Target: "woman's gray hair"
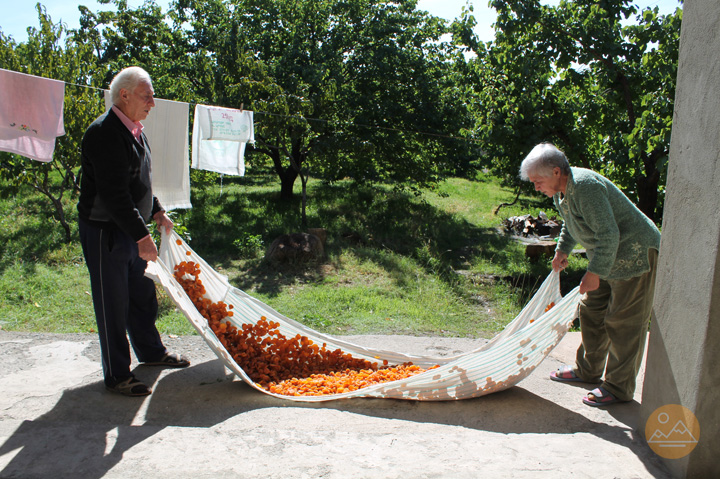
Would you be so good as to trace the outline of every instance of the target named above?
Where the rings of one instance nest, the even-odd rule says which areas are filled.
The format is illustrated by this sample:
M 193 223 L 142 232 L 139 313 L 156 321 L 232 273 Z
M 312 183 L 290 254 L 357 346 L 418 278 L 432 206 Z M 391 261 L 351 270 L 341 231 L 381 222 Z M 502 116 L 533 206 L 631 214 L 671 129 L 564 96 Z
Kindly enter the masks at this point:
M 139 83 L 146 82 L 151 85 L 152 83 L 150 76 L 145 70 L 140 67 L 134 66 L 132 67 L 128 67 L 119 72 L 113 79 L 110 85 L 110 96 L 113 104 L 117 104 L 120 99 L 120 92 L 123 88 L 131 93 Z
M 529 180 L 529 175 L 533 175 L 543 177 L 551 177 L 555 167 L 560 167 L 563 174 L 570 174 L 570 165 L 564 152 L 550 143 L 542 143 L 535 146 L 522 162 L 520 169 L 520 177 L 524 180 Z

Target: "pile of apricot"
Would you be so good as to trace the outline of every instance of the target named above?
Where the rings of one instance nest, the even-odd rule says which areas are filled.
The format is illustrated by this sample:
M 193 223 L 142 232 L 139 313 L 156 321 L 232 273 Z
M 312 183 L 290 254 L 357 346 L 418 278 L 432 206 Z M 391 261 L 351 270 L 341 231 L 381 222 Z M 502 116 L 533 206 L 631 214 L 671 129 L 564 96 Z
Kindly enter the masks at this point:
M 235 361 L 256 384 L 273 393 L 295 396 L 312 396 L 338 394 L 354 391 L 375 384 L 402 379 L 427 371 L 411 363 L 388 367 L 388 361 L 383 361 L 383 366 L 379 367 L 378 363 L 353 357 L 339 349 L 329 350 L 326 344 L 319 346 L 307 337 L 299 334 L 289 338 L 280 332 L 278 323 L 261 316 L 256 324 L 244 323 L 237 327 L 225 318 L 233 317 L 232 306 L 221 301 L 213 302 L 206 297 L 206 291 L 199 277 L 200 269 L 196 262 L 184 261 L 175 266 L 175 277 L 222 344 Z

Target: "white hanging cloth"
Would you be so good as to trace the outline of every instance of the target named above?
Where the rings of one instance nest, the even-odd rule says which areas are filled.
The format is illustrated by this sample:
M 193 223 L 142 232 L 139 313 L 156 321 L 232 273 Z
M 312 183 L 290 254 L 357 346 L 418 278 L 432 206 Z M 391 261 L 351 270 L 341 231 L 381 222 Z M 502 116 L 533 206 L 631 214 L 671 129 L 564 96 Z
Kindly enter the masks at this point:
M 155 105 L 146 119 L 142 121 L 143 129 L 151 149 L 152 173 L 152 185 L 153 193 L 159 200 L 163 207 L 167 210 L 182 208 L 193 208 L 190 199 L 189 158 L 189 103 L 160 99 L 154 99 Z M 110 97 L 110 92 L 106 90 L 104 95 L 106 110 L 113 106 Z
M 243 176 L 245 172 L 244 153 L 247 142 L 254 143 L 253 111 L 249 111 L 202 105 L 196 105 L 195 109 L 192 142 L 192 167 L 224 174 Z
M 56 137 L 65 135 L 63 114 L 65 87 L 64 82 L 21 73 L 0 68 L 0 150 L 21 155 L 34 160 L 44 162 L 52 162 Z

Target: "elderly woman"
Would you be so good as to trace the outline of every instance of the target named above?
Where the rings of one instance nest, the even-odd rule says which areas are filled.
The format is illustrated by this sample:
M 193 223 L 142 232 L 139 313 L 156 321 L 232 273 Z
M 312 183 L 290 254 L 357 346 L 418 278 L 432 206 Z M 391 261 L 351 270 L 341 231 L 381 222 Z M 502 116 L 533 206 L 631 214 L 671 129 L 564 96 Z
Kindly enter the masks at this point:
M 544 143 L 534 147 L 521 164 L 520 173 L 522 179 L 531 181 L 537 190 L 552 198 L 564 222 L 552 264 L 553 270 L 559 271 L 567 267 L 569 254 L 577 243 L 586 248 L 588 260 L 587 270 L 581 281 L 579 291 L 582 295 L 579 308 L 582 342 L 577 352 L 575 367 L 564 366 L 550 374 L 552 380 L 564 382 L 578 381 L 597 384 L 604 377 L 601 385 L 582 398 L 584 403 L 591 406 L 601 406 L 632 400 L 636 385 L 636 379 L 643 356 L 653 300 L 656 265 L 660 239 L 660 232 L 652 221 L 646 216 L 608 179 L 588 169 L 571 167 L 564 153 L 552 144 Z

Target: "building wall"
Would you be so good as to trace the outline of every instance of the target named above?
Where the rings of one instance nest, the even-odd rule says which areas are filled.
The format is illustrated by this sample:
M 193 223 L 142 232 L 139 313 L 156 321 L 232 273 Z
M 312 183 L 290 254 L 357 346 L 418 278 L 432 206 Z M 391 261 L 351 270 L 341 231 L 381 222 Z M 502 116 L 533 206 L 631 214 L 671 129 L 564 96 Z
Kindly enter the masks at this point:
M 669 404 L 679 404 L 691 410 L 697 418 L 700 426 L 700 437 L 696 447 L 689 455 L 679 459 L 663 459 L 675 477 L 720 477 L 720 408 L 716 403 L 720 388 L 720 155 L 720 0 L 685 0 L 681 35 L 679 67 L 669 164 L 667 188 L 653 317 L 648 348 L 648 356 L 641 411 L 642 425 L 658 407 Z

